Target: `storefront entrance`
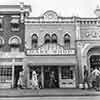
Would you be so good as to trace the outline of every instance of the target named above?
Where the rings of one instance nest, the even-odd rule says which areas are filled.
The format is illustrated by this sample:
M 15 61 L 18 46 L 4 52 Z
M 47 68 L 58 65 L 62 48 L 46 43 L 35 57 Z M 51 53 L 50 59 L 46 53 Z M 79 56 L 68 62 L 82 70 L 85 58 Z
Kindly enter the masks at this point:
M 96 67 L 100 68 L 100 55 L 92 55 L 90 58 L 90 69 L 92 70 Z
M 15 66 L 14 67 L 14 88 L 17 88 L 17 85 L 19 77 L 20 72 L 23 70 L 21 65 L 17 65 Z
M 44 88 L 58 88 L 59 86 L 59 79 L 58 70 L 58 66 L 44 66 Z
M 27 87 L 31 88 L 32 74 L 33 69 L 35 72 L 36 70 L 37 76 L 39 83 L 40 88 L 65 88 L 76 87 L 75 71 L 75 66 L 73 65 L 65 65 L 67 66 L 63 65 L 61 66 L 57 65 L 59 66 L 55 65 L 31 65 L 33 64 L 29 65 L 29 80 L 28 82 L 29 86 Z

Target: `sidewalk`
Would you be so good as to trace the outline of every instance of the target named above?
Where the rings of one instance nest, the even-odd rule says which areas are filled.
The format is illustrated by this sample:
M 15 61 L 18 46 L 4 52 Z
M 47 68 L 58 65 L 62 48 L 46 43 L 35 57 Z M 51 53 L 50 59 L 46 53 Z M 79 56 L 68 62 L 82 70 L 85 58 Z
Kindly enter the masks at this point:
M 39 91 L 30 89 L 22 89 L 24 90 L 16 89 L 3 89 L 1 90 L 0 91 L 0 97 L 38 97 L 38 96 L 42 97 L 47 96 L 100 96 L 100 92 L 96 92 L 95 90 L 88 90 L 74 89 L 40 89 Z

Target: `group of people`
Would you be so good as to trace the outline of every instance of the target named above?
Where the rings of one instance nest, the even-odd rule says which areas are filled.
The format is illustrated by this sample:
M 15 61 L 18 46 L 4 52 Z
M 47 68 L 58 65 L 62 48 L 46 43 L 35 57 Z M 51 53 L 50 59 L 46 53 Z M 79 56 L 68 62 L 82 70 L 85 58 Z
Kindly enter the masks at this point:
M 96 67 L 93 69 L 92 68 L 90 74 L 89 72 L 86 65 L 84 67 L 84 76 L 83 85 L 83 89 L 88 88 L 88 89 L 93 88 L 97 91 L 100 91 L 100 68 L 99 70 L 98 66 L 94 66 Z
M 40 79 L 40 76 L 37 75 L 36 71 L 33 70 L 32 72 L 32 76 L 31 87 L 33 89 L 39 89 L 41 86 L 40 80 L 39 82 Z M 17 83 L 17 87 L 21 89 L 24 89 L 25 88 L 24 77 L 24 72 L 20 72 L 19 74 L 19 78 Z M 39 81 L 38 79 L 39 78 Z
M 97 91 L 99 91 L 100 89 L 100 70 L 96 65 L 94 69 L 91 69 L 90 74 L 88 68 L 85 64 L 84 66 L 84 74 L 83 85 L 83 89 L 88 88 L 88 89 L 93 88 Z M 31 85 L 32 89 L 37 89 L 42 88 L 41 78 L 41 74 L 38 75 L 34 69 L 32 72 L 32 78 Z M 55 75 L 53 74 L 55 74 L 52 70 L 49 76 L 50 78 L 50 80 L 48 84 L 50 88 L 52 88 L 56 87 L 55 83 L 56 83 Z M 18 88 L 25 88 L 25 85 L 23 80 L 24 76 L 24 72 L 20 72 L 18 82 L 17 84 Z
M 34 89 L 38 89 L 42 88 L 41 74 L 37 74 L 35 70 L 33 70 L 32 73 L 31 88 Z M 54 71 L 51 71 L 50 76 L 49 74 L 50 80 L 48 84 L 49 88 L 55 88 L 56 86 L 55 82 L 56 83 L 55 75 Z M 19 74 L 19 78 L 17 84 L 18 88 L 22 88 L 21 89 L 25 88 L 25 85 L 23 79 L 24 81 L 24 72 L 20 72 Z

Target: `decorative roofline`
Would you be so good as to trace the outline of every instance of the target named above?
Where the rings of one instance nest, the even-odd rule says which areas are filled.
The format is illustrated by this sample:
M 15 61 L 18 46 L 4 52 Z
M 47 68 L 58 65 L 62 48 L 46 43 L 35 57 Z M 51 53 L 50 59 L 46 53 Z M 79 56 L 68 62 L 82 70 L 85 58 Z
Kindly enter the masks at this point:
M 25 4 L 21 2 L 19 5 L 0 5 L 0 14 L 9 14 L 7 13 L 11 14 L 9 13 L 14 14 L 23 12 L 26 13 L 30 13 L 32 10 L 30 5 L 23 5 Z

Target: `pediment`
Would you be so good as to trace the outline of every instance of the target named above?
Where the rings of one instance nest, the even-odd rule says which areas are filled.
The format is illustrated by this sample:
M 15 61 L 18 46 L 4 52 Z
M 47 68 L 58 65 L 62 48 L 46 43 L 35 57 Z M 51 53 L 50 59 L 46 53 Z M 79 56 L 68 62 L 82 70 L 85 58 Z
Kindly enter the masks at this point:
M 43 14 L 44 21 L 57 21 L 58 17 L 57 13 L 55 11 L 49 10 L 47 11 Z

